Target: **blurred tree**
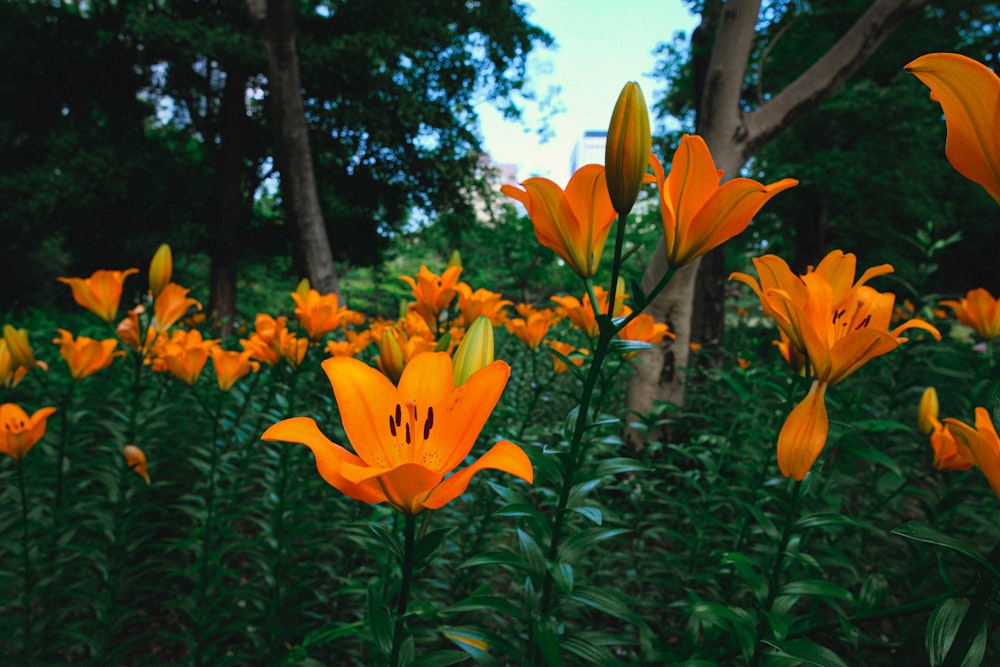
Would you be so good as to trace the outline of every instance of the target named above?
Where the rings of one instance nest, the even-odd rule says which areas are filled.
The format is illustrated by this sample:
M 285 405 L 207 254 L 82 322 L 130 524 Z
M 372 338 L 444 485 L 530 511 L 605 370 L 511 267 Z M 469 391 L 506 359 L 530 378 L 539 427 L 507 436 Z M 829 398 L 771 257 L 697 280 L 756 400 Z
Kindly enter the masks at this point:
M 701 23 L 691 36 L 689 51 L 676 42 L 663 48 L 659 74 L 667 80 L 670 93 L 655 107 L 663 115 L 669 114 L 706 138 L 719 166 L 732 178 L 753 158 L 753 175 L 767 181 L 799 174 L 767 147 L 806 118 L 816 118 L 812 126 L 799 129 L 801 143 L 813 147 L 829 132 L 821 112 L 806 116 L 845 84 L 901 25 L 900 40 L 921 53 L 934 48 L 922 39 L 927 21 L 950 28 L 951 42 L 940 38 L 936 43 L 941 51 L 960 47 L 957 24 L 968 25 L 972 19 L 960 13 L 970 5 L 946 0 L 927 8 L 928 2 L 919 0 L 888 0 L 837 2 L 801 2 L 797 0 L 740 3 L 708 0 L 691 4 L 701 12 Z M 682 271 L 653 307 L 654 315 L 670 320 L 679 334 L 669 350 L 654 350 L 630 387 L 630 408 L 647 412 L 655 399 L 684 403 L 683 376 L 670 370 L 687 366 L 689 341 L 721 341 L 724 287 L 727 274 L 724 251 L 715 251 Z M 837 203 L 828 198 L 825 203 L 817 201 L 812 182 L 807 182 L 775 199 L 767 208 L 798 204 L 801 211 L 810 211 L 813 231 L 825 228 Z M 662 253 L 657 252 L 647 268 L 646 281 L 659 279 L 665 269 Z M 819 242 L 806 230 L 799 236 L 784 229 L 777 238 L 798 238 L 802 246 Z M 855 169 L 871 176 L 877 162 L 869 161 Z M 844 124 L 840 134 L 862 135 Z M 894 75 L 907 59 L 895 63 Z

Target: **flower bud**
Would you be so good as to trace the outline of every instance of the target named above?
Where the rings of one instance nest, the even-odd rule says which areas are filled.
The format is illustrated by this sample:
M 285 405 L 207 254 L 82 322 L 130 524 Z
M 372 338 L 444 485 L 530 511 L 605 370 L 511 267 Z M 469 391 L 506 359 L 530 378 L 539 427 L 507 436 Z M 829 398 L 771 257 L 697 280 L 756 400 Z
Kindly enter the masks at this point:
M 303 278 L 299 283 L 296 288 L 295 292 L 302 300 L 306 300 L 311 289 L 311 284 L 308 278 Z
M 460 253 L 456 248 L 451 254 L 448 264 L 448 268 L 456 267 L 462 267 L 462 261 Z
M 608 191 L 615 210 L 620 215 L 625 215 L 632 209 L 646 176 L 651 146 L 651 134 L 648 110 L 640 86 L 635 82 L 629 82 L 623 88 L 616 103 L 610 122 L 606 143 L 605 165 Z
M 16 365 L 30 370 L 36 367 L 37 363 L 31 346 L 28 339 L 28 334 L 26 329 L 16 329 L 12 326 L 6 323 L 3 330 L 3 336 L 9 353 L 13 361 Z
M 472 374 L 488 365 L 494 361 L 494 336 L 493 325 L 487 316 L 483 315 L 477 318 L 473 324 L 465 333 L 455 353 L 453 361 L 453 377 L 456 388 L 467 381 Z
M 939 403 L 937 394 L 934 387 L 930 386 L 925 389 L 919 404 L 917 417 L 919 430 L 926 435 L 930 434 L 934 431 L 939 411 Z
M 379 365 L 384 374 L 395 384 L 401 376 L 405 362 L 402 349 L 399 343 L 396 332 L 390 327 L 386 327 L 382 332 L 378 346 L 379 350 Z
M 145 454 L 138 446 L 131 445 L 125 445 L 123 453 L 128 467 L 143 478 L 148 486 L 151 482 L 147 470 L 147 464 Z
M 149 285 L 150 291 L 154 299 L 159 296 L 164 287 L 171 282 L 172 274 L 172 254 L 170 246 L 166 244 L 162 244 L 155 253 L 151 261 L 149 269 Z

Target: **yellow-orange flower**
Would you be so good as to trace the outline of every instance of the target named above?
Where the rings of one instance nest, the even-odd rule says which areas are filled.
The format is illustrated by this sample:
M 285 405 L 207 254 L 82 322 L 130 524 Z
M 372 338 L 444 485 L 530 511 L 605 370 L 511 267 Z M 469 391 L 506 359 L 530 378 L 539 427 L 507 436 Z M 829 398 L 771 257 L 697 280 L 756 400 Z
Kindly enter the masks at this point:
M 553 362 L 553 370 L 556 375 L 562 374 L 569 369 L 563 358 L 564 357 L 579 368 L 583 363 L 584 357 L 590 353 L 585 349 L 578 349 L 569 344 L 554 340 L 547 340 L 546 345 L 559 354 L 552 354 Z
M 982 186 L 1000 204 L 1000 78 L 986 66 L 965 56 L 953 53 L 932 53 L 920 57 L 907 64 L 905 69 L 914 75 L 931 90 L 931 98 L 941 105 L 947 126 L 946 157 L 960 174 Z
M 616 214 L 609 195 L 604 166 L 589 164 L 577 170 L 571 177 L 565 191 L 550 179 L 538 177 L 530 178 L 521 183 L 523 189 L 510 185 L 501 186 L 501 191 L 524 205 L 531 220 L 539 242 L 552 250 L 584 279 L 595 275 L 611 226 Z
M 244 349 L 250 351 L 252 358 L 272 366 L 284 359 L 284 352 L 281 344 L 279 331 L 286 330 L 287 318 L 283 316 L 276 318 L 264 313 L 258 313 L 255 318 L 255 331 L 251 333 L 249 337 L 240 341 Z
M 168 283 L 154 301 L 154 325 L 155 330 L 162 333 L 187 314 L 188 310 L 193 306 L 199 310 L 203 307 L 197 300 L 188 297 L 189 290 L 175 283 Z
M 338 296 L 334 293 L 320 295 L 317 290 L 309 289 L 304 296 L 299 292 L 293 292 L 291 296 L 295 302 L 294 312 L 309 339 L 314 341 L 345 324 L 358 324 L 364 319 L 360 314 L 350 310 L 345 306 L 340 306 Z
M 3 330 L 3 340 L 5 341 L 7 350 L 14 364 L 29 371 L 41 363 L 36 360 L 33 349 L 30 344 L 28 334 L 26 329 L 16 329 L 11 325 L 5 324 Z
M 251 360 L 251 351 L 247 350 L 239 351 L 227 351 L 218 346 L 212 346 L 209 350 L 220 390 L 224 392 L 228 391 L 236 381 L 251 372 L 257 372 L 260 366 L 259 362 Z
M 623 340 L 639 341 L 648 343 L 654 346 L 659 345 L 665 337 L 676 338 L 675 334 L 670 332 L 667 324 L 656 322 L 650 314 L 640 313 L 618 332 L 618 337 Z M 633 356 L 638 353 L 628 353 L 626 357 Z
M 462 323 L 466 326 L 470 326 L 481 316 L 487 316 L 494 326 L 501 326 L 507 319 L 505 307 L 513 303 L 509 300 L 503 299 L 501 294 L 481 288 L 474 290 L 466 283 L 460 283 L 456 286 L 459 308 L 462 314 Z
M 987 410 L 983 407 L 977 407 L 975 411 L 975 427 L 970 426 L 959 420 L 947 417 L 944 421 L 945 425 L 977 467 L 983 472 L 996 496 L 1000 499 L 1000 438 Z
M 369 329 L 359 332 L 348 329 L 344 331 L 347 338 L 346 340 L 333 340 L 327 341 L 325 350 L 329 356 L 336 357 L 349 357 L 359 353 L 365 349 L 373 340 L 372 333 Z
M 942 300 L 939 305 L 950 308 L 961 323 L 976 330 L 983 339 L 991 340 L 1000 335 L 1000 300 L 993 297 L 990 292 L 983 288 L 978 288 L 969 291 L 966 296 L 958 300 Z
M 147 462 L 145 454 L 139 447 L 130 444 L 124 446 L 123 453 L 127 466 L 143 478 L 148 486 L 151 482 L 147 469 Z
M 76 303 L 90 311 L 106 322 L 111 322 L 116 319 L 123 288 L 124 279 L 130 275 L 139 272 L 135 267 L 122 271 L 98 270 L 88 278 L 71 278 L 59 277 L 58 280 L 69 285 Z
M 967 448 L 959 446 L 958 442 L 948 425 L 939 422 L 936 418 L 932 418 L 932 429 L 930 434 L 930 440 L 934 454 L 934 466 L 940 470 L 951 470 L 962 471 L 967 470 L 975 464 Z
M 28 373 L 29 369 L 22 366 L 15 361 L 10 353 L 5 339 L 0 338 L 0 386 L 11 388 L 17 385 L 24 376 Z
M 540 345 L 557 319 L 554 312 L 549 308 L 526 313 L 525 317 L 509 319 L 506 324 L 508 331 L 517 337 L 528 346 L 529 350 L 536 350 Z
M 52 341 L 60 346 L 60 353 L 69 368 L 71 377 L 75 380 L 80 380 L 110 366 L 116 357 L 124 355 L 124 352 L 115 350 L 119 341 L 115 339 L 96 340 L 84 336 L 80 336 L 74 339 L 73 335 L 65 329 L 58 329 L 60 336 Z
M 378 344 L 379 354 L 375 359 L 380 370 L 393 382 L 399 381 L 406 366 L 413 358 L 420 354 L 433 351 L 435 347 L 435 342 L 431 336 L 418 334 L 414 335 L 393 326 L 387 326 L 382 328 Z
M 493 324 L 487 316 L 480 316 L 466 331 L 454 354 L 453 361 L 453 378 L 457 386 L 463 383 L 476 372 L 490 364 L 494 361 L 495 350 Z
M 928 323 L 914 319 L 889 330 L 895 299 L 894 294 L 878 292 L 864 283 L 872 277 L 893 271 L 891 266 L 884 265 L 867 270 L 858 281 L 854 281 L 856 263 L 854 255 L 835 250 L 826 256 L 817 267 L 800 277 L 794 274 L 783 260 L 773 255 L 753 259 L 760 282 L 745 274 L 735 273 L 729 277 L 748 284 L 760 298 L 764 311 L 774 319 L 778 327 L 788 338 L 788 344 L 802 353 L 808 361 L 810 373 L 815 379 L 807 397 L 789 415 L 778 439 L 778 461 L 782 474 L 802 480 L 823 448 L 828 432 L 828 422 L 824 400 L 826 387 L 842 381 L 871 359 L 891 351 L 907 340 L 898 334 L 907 329 L 922 328 L 940 340 L 940 334 Z
M 12 403 L 0 404 L 0 451 L 18 461 L 22 461 L 32 447 L 39 441 L 44 434 L 46 429 L 47 418 L 57 410 L 53 407 L 47 407 L 37 410 L 29 417 L 21 407 Z
M 655 156 L 651 156 L 650 163 L 659 188 L 660 208 L 668 263 L 673 266 L 682 266 L 745 230 L 753 216 L 775 195 L 798 184 L 798 180 L 786 178 L 766 186 L 747 178 L 733 178 L 720 186 L 722 172 L 717 169 L 706 143 L 698 135 L 683 135 L 674 155 L 669 175 L 665 176 L 663 166 Z
M 438 317 L 451 303 L 457 293 L 457 282 L 462 270 L 461 265 L 449 266 L 440 276 L 431 272 L 426 266 L 422 265 L 416 277 L 404 276 L 398 278 L 410 285 L 416 304 L 411 304 L 422 317 L 431 329 L 437 331 Z
M 157 357 L 154 361 L 153 369 L 157 371 L 168 371 L 189 385 L 195 385 L 208 359 L 210 349 L 218 345 L 218 340 L 204 340 L 199 330 L 183 331 L 179 330 L 173 332 L 169 339 L 156 346 L 156 353 Z
M 590 338 L 596 338 L 599 333 L 599 327 L 596 317 L 595 310 L 591 305 L 591 300 L 588 292 L 581 300 L 571 296 L 554 296 L 550 299 L 556 302 L 563 310 L 566 316 L 582 331 Z M 632 310 L 623 304 L 627 295 L 620 289 L 615 300 L 615 310 L 612 314 L 616 317 L 628 315 Z M 608 305 L 608 292 L 599 286 L 595 286 L 594 291 L 597 301 L 597 311 L 603 313 L 607 311 Z
M 265 431 L 261 439 L 303 443 L 313 451 L 320 476 L 329 484 L 354 499 L 373 504 L 385 502 L 404 514 L 416 514 L 426 509 L 438 509 L 465 492 L 471 477 L 482 469 L 499 469 L 531 482 L 534 474 L 529 459 L 517 445 L 502 439 L 475 462 L 457 473 L 452 471 L 467 458 L 481 430 L 496 405 L 509 377 L 509 365 L 497 360 L 471 376 L 465 383 L 455 388 L 452 376 L 452 361 L 446 353 L 430 353 L 417 356 L 407 365 L 397 387 L 369 365 L 352 358 L 327 359 L 322 365 L 332 385 L 345 431 L 356 453 L 352 453 L 327 438 L 312 418 L 298 417 L 278 422 Z

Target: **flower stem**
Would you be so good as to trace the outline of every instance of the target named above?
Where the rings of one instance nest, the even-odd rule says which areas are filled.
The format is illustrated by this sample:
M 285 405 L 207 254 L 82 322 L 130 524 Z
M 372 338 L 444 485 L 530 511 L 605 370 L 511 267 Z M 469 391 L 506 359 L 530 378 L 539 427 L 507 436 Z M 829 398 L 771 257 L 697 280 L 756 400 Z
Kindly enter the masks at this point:
M 401 585 L 397 605 L 391 652 L 389 663 L 390 667 L 398 667 L 401 647 L 403 639 L 405 621 L 413 573 L 414 559 L 415 530 L 416 522 L 415 516 L 410 514 L 404 514 L 404 544 Z
M 24 639 L 22 664 L 26 666 L 30 665 L 32 656 L 31 637 L 31 595 L 33 586 L 29 552 L 30 545 L 29 521 L 26 488 L 23 466 L 23 461 L 17 461 L 18 480 L 22 510 L 22 546 L 23 560 L 24 590 L 22 614 L 23 618 L 23 631 Z
M 977 636 L 984 626 L 989 616 L 989 607 L 1000 585 L 998 581 L 990 577 L 980 577 L 958 629 L 940 667 L 960 667 L 963 663 Z M 990 554 L 989 560 L 995 564 L 1000 560 L 1000 544 Z

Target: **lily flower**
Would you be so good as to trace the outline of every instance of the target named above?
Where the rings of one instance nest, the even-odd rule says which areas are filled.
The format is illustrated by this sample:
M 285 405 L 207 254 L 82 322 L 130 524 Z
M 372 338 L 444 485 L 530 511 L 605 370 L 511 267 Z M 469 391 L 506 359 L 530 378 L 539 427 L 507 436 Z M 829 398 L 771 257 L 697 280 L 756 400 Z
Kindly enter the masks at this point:
M 139 447 L 130 444 L 124 446 L 123 453 L 127 466 L 143 478 L 147 485 L 152 484 L 147 469 L 147 462 L 145 454 Z
M 484 468 L 503 470 L 530 483 L 534 479 L 530 460 L 518 446 L 502 439 L 476 461 L 458 472 L 452 472 L 466 459 L 506 385 L 510 371 L 508 364 L 497 360 L 477 372 L 457 388 L 453 383 L 451 358 L 445 353 L 428 353 L 415 356 L 405 368 L 397 387 L 377 370 L 354 358 L 331 358 L 321 363 L 333 388 L 344 428 L 355 454 L 326 438 L 312 418 L 296 417 L 276 423 L 264 432 L 262 440 L 294 442 L 308 446 L 314 453 L 318 471 L 325 481 L 346 495 L 369 504 L 387 503 L 404 514 L 417 514 L 426 509 L 439 509 L 465 492 L 472 476 Z
M 919 429 L 923 434 L 928 435 L 934 431 L 935 425 L 939 412 L 939 402 L 936 390 L 933 386 L 929 386 L 925 390 L 919 403 L 917 418 Z
M 669 326 L 664 323 L 659 323 L 650 315 L 646 313 L 640 313 L 618 332 L 618 336 L 621 340 L 640 341 L 655 346 L 659 345 L 665 337 L 676 338 L 675 334 L 669 331 Z M 630 359 L 636 356 L 638 351 L 623 353 L 623 358 Z
M 572 296 L 554 296 L 550 299 L 556 302 L 565 313 L 566 317 L 590 338 L 596 338 L 599 334 L 599 325 L 596 318 L 595 309 L 591 304 L 590 294 L 586 292 L 581 301 Z M 624 292 L 623 282 L 620 281 L 615 299 L 615 311 L 611 314 L 615 317 L 626 316 L 631 313 L 631 309 L 623 304 L 627 296 Z M 608 292 L 600 286 L 595 286 L 594 291 L 597 300 L 596 311 L 604 314 L 608 307 Z
M 70 285 L 75 302 L 90 311 L 106 322 L 111 322 L 116 319 L 123 288 L 124 279 L 130 275 L 139 272 L 135 267 L 122 271 L 98 270 L 88 278 L 70 278 L 60 277 L 56 280 Z
M 157 345 L 153 368 L 156 371 L 168 371 L 189 385 L 195 385 L 207 361 L 212 348 L 218 346 L 218 340 L 204 340 L 199 330 L 174 331 L 169 340 L 163 341 L 162 345 Z
M 80 380 L 110 366 L 116 357 L 125 355 L 123 351 L 115 351 L 118 341 L 114 339 L 95 340 L 85 336 L 79 336 L 74 339 L 73 335 L 65 329 L 58 329 L 60 336 L 52 341 L 60 347 L 60 353 L 68 366 L 72 380 Z
M 423 318 L 432 331 L 437 331 L 438 317 L 451 303 L 457 292 L 457 283 L 462 270 L 461 265 L 449 266 L 440 276 L 431 272 L 426 266 L 422 265 L 416 277 L 404 276 L 398 278 L 410 285 L 416 303 L 411 305 Z
M 719 186 L 722 174 L 717 168 L 706 143 L 698 135 L 684 135 L 674 154 L 669 175 L 665 176 L 664 167 L 654 155 L 649 160 L 658 186 L 667 260 L 671 266 L 678 267 L 713 249 L 746 229 L 754 215 L 775 195 L 796 185 L 798 180 L 786 178 L 766 186 L 749 178 L 735 178 Z
M 209 350 L 219 387 L 221 391 L 227 392 L 237 380 L 252 372 L 256 373 L 260 367 L 260 363 L 251 359 L 252 352 L 248 350 L 239 351 L 225 350 L 218 346 L 212 346 Z
M 553 372 L 557 375 L 564 373 L 568 370 L 568 366 L 562 357 L 569 359 L 574 365 L 578 367 L 582 366 L 585 356 L 589 354 L 588 349 L 576 348 L 569 344 L 554 340 L 547 340 L 546 343 L 550 348 L 558 354 L 552 353 L 553 363 Z
M 161 333 L 165 331 L 187 314 L 188 310 L 194 305 L 199 311 L 203 307 L 197 300 L 187 297 L 189 290 L 175 283 L 168 283 L 154 300 L 154 327 L 156 331 Z
M 960 446 L 950 427 L 934 418 L 932 422 L 932 431 L 930 435 L 930 441 L 934 454 L 933 464 L 937 470 L 949 470 L 962 471 L 967 470 L 973 466 L 974 462 L 968 448 Z
M 512 301 L 503 299 L 501 294 L 481 288 L 474 290 L 466 283 L 460 283 L 456 285 L 459 308 L 462 314 L 462 322 L 470 326 L 481 316 L 487 316 L 495 327 L 501 325 L 507 320 L 506 306 L 512 305 Z
M 994 299 L 990 292 L 983 288 L 979 288 L 968 291 L 967 295 L 959 300 L 942 300 L 939 305 L 951 308 L 959 322 L 976 330 L 984 340 L 991 340 L 1000 335 L 1000 299 Z
M 350 310 L 345 306 L 340 306 L 337 294 L 333 293 L 321 295 L 314 289 L 308 289 L 304 295 L 297 291 L 291 294 L 295 304 L 294 312 L 310 340 L 318 340 L 328 333 L 347 323 L 359 323 L 364 318 L 360 314 Z
M 970 58 L 954 53 L 932 53 L 919 57 L 904 67 L 931 90 L 931 99 L 941 104 L 947 126 L 946 155 L 948 160 L 960 174 L 982 186 L 1000 204 L 1000 78 L 986 66 Z
M 959 420 L 952 418 L 947 418 L 943 421 L 948 429 L 968 456 L 983 473 L 987 479 L 996 496 L 1000 499 L 1000 438 L 987 410 L 983 407 L 977 407 L 975 411 L 975 427 L 970 426 Z
M 538 348 L 549 331 L 558 319 L 552 309 L 543 309 L 526 313 L 524 317 L 516 318 L 507 321 L 506 326 L 509 332 L 517 337 L 533 351 Z
M 36 360 L 33 349 L 30 344 L 27 329 L 15 329 L 12 325 L 5 324 L 3 330 L 3 339 L 13 364 L 28 371 L 40 366 L 47 371 L 47 366 L 42 362 Z
M 493 324 L 486 315 L 479 317 L 465 333 L 455 352 L 453 360 L 453 376 L 456 386 L 461 385 L 471 377 L 474 373 L 490 364 L 494 361 L 495 350 Z
M 500 187 L 503 193 L 519 201 L 525 206 L 539 242 L 552 250 L 580 276 L 586 278 L 595 275 L 612 223 L 616 215 L 608 190 L 604 166 L 589 164 L 577 170 L 571 177 L 565 191 L 550 179 L 538 177 L 529 178 L 520 184 L 523 189 L 510 185 Z
M 11 355 L 5 339 L 0 338 L 0 386 L 8 388 L 12 388 L 16 386 L 24 376 L 28 373 L 29 369 L 17 363 Z
M 5 454 L 20 462 L 45 433 L 48 417 L 56 411 L 56 407 L 47 407 L 37 410 L 29 417 L 21 407 L 12 403 L 0 404 L 0 452 Z
M 931 324 L 917 319 L 909 320 L 890 330 L 896 296 L 890 293 L 880 293 L 864 283 L 872 277 L 893 271 L 891 266 L 885 265 L 869 269 L 854 283 L 856 263 L 854 255 L 835 250 L 826 256 L 815 269 L 797 277 L 782 259 L 772 255 L 753 259 L 760 282 L 745 274 L 735 273 L 729 277 L 749 285 L 759 297 L 764 311 L 774 319 L 779 329 L 788 338 L 788 345 L 801 353 L 808 363 L 808 371 L 815 379 L 807 397 L 789 415 L 778 439 L 778 461 L 782 474 L 802 480 L 824 446 L 828 432 L 828 421 L 824 400 L 826 388 L 842 381 L 871 359 L 891 351 L 908 340 L 898 334 L 910 328 L 924 329 L 939 340 L 941 335 Z

